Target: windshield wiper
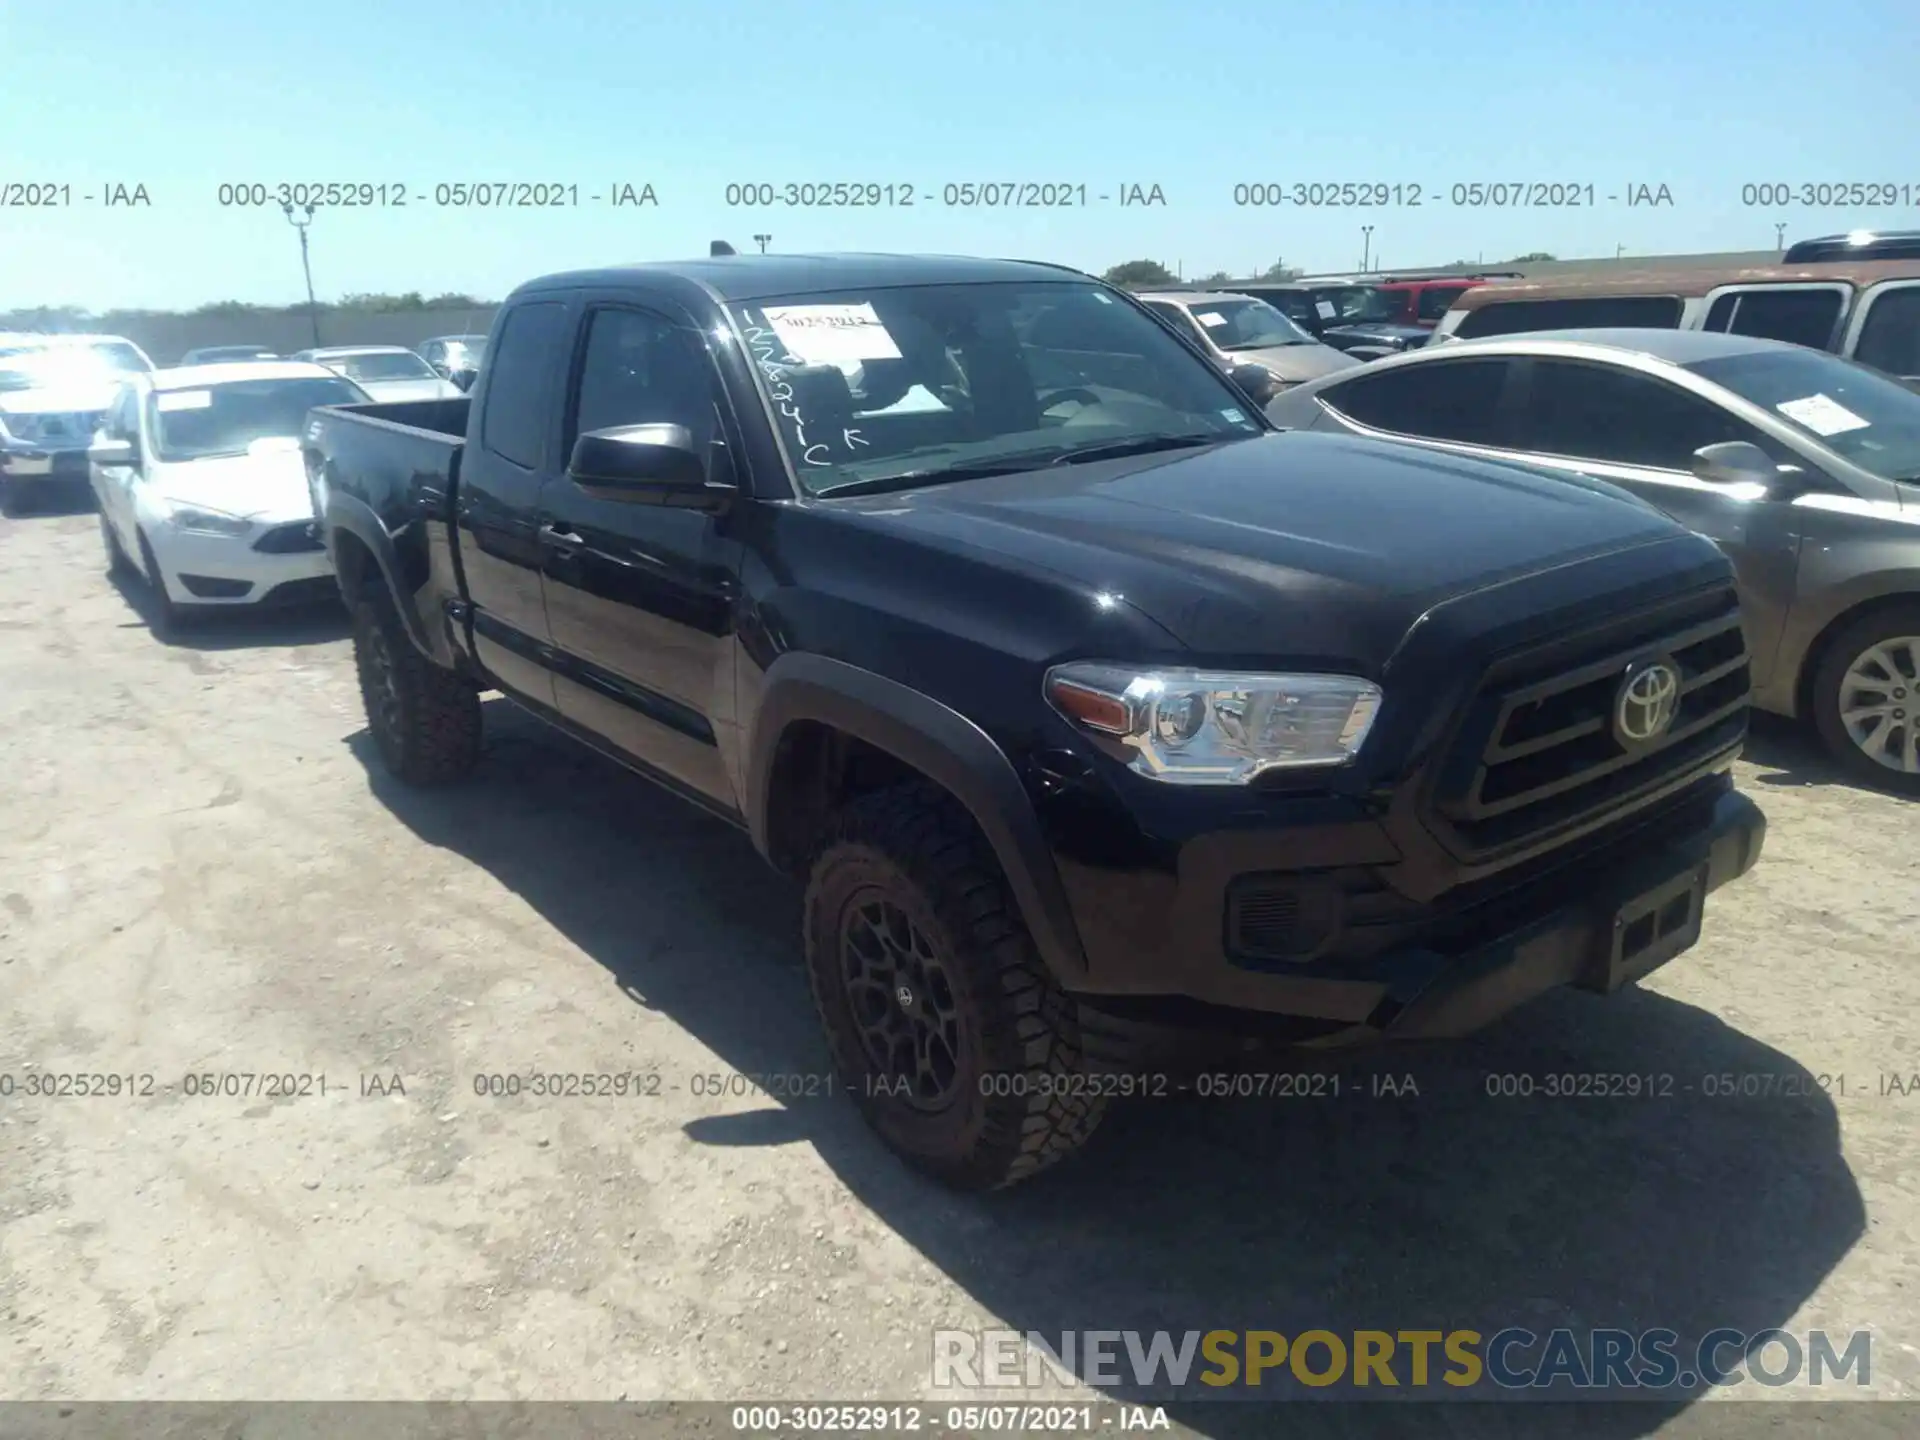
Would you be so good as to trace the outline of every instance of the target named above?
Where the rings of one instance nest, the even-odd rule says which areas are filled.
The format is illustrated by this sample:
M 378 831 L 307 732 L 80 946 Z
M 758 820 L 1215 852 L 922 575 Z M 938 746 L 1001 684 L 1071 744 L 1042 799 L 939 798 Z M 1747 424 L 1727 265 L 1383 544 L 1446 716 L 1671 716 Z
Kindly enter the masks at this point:
M 988 478 L 1038 469 L 1051 462 L 1058 452 L 1049 450 L 1037 456 L 1003 457 L 998 460 L 949 467 L 929 468 L 846 481 L 811 492 L 814 498 L 822 498 L 879 494 L 953 480 Z
M 1204 433 L 1147 436 L 1071 449 L 1051 461 L 1052 465 L 1066 465 L 1219 443 L 1235 437 Z

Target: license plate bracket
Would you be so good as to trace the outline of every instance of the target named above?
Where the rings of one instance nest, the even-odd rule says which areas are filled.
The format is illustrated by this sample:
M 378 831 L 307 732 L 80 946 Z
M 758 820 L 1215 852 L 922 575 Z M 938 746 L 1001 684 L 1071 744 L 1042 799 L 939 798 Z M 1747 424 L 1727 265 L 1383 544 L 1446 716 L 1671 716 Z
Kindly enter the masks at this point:
M 1696 943 L 1700 935 L 1707 888 L 1708 866 L 1703 863 L 1687 870 L 1621 904 L 1615 911 L 1604 936 L 1586 987 L 1607 994 L 1652 972 Z

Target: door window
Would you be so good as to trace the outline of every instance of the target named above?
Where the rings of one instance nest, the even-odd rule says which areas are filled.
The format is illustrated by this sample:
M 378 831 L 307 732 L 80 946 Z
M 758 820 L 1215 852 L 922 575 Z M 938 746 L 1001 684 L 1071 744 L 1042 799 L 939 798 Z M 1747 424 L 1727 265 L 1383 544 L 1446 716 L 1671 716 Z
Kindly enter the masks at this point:
M 486 449 L 526 471 L 536 468 L 541 461 L 553 399 L 554 378 L 564 364 L 566 306 L 557 300 L 519 305 L 506 316 L 484 399 L 481 442 Z
M 1451 307 L 1455 299 L 1464 292 L 1464 287 L 1427 287 L 1421 290 L 1418 299 L 1417 320 L 1423 323 L 1436 324 Z
M 593 312 L 572 418 L 564 442 L 569 452 L 577 434 L 613 427 L 643 424 L 677 424 L 688 428 L 701 454 L 717 434 L 714 377 L 704 346 L 692 332 L 657 315 L 635 310 L 609 308 Z
M 1660 380 L 1619 367 L 1552 360 L 1534 360 L 1519 427 L 1521 448 L 1555 456 L 1678 471 L 1691 471 L 1693 452 L 1704 445 L 1744 440 L 1767 447 L 1761 435 L 1722 408 Z
M 1150 309 L 1167 321 L 1185 337 L 1204 348 L 1208 348 L 1205 336 L 1183 308 L 1167 302 L 1145 301 Z
M 1499 409 L 1512 362 L 1505 359 L 1470 359 L 1417 364 L 1367 372 L 1321 393 L 1323 402 L 1337 412 L 1365 426 L 1394 433 L 1456 442 L 1491 446 L 1507 443 Z
M 1730 292 L 1718 297 L 1711 308 L 1703 329 L 1776 340 L 1822 349 L 1829 348 L 1841 313 L 1843 295 L 1837 290 L 1769 288 Z
M 1920 285 L 1881 292 L 1873 298 L 1855 346 L 1854 359 L 1888 374 L 1901 377 L 1920 377 Z

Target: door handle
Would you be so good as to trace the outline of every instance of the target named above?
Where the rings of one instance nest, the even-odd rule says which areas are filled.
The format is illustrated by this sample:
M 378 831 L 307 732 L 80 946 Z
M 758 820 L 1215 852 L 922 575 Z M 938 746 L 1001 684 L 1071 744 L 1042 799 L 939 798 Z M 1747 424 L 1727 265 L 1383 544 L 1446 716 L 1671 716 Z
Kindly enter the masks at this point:
M 584 546 L 586 542 L 584 537 L 576 532 L 558 529 L 551 525 L 542 525 L 538 532 L 540 540 L 545 544 L 564 553 L 569 553 Z

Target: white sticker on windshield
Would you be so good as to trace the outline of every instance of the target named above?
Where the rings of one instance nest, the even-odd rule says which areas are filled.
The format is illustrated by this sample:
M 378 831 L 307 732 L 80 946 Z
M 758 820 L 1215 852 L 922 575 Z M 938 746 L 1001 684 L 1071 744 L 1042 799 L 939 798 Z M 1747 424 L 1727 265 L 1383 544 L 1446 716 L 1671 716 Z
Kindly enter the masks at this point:
M 1095 291 L 1093 298 L 1100 303 L 1110 305 L 1114 303 L 1113 299 L 1109 295 Z
M 1334 319 L 1337 313 L 1334 305 L 1328 301 L 1316 301 L 1314 307 L 1318 317 L 1324 320 Z
M 1824 437 L 1868 427 L 1872 423 L 1821 393 L 1799 399 L 1779 403 L 1775 407 L 1781 414 Z
M 213 402 L 211 392 L 207 390 L 189 390 L 187 391 L 161 392 L 156 397 L 156 409 L 161 412 L 210 408 Z
M 1240 410 L 1233 408 L 1222 409 L 1220 414 L 1231 423 L 1243 423 L 1246 417 Z
M 902 358 L 902 354 L 870 303 L 854 304 L 817 304 L 768 307 L 763 313 L 788 350 L 810 364 L 828 364 L 837 366 L 864 361 Z
M 1195 316 L 1201 324 L 1210 327 L 1216 327 L 1227 324 L 1227 317 L 1215 312 L 1195 312 Z

